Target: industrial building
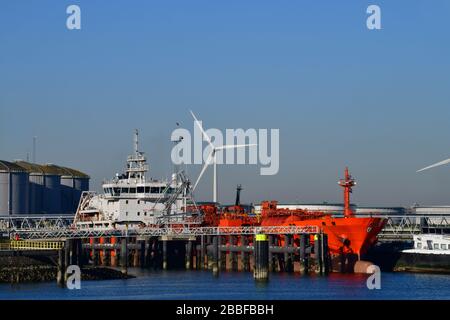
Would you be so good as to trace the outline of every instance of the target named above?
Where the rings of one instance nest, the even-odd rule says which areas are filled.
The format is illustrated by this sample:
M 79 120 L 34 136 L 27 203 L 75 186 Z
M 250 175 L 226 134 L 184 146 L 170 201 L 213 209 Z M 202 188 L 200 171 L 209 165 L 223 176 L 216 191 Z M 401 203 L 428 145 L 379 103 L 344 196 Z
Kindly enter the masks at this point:
M 22 161 L 10 162 L 0 160 L 0 216 L 24 214 L 74 214 L 77 208 L 81 193 L 89 190 L 89 176 L 77 170 L 51 164 L 41 165 Z

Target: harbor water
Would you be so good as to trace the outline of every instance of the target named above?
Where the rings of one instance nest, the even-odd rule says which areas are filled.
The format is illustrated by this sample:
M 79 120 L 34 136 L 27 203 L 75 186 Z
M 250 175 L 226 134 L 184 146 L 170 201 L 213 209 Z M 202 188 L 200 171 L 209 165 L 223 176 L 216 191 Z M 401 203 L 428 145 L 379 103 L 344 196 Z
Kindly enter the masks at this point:
M 82 281 L 80 290 L 72 290 L 59 288 L 55 282 L 22 284 L 0 284 L 0 299 L 55 300 L 100 300 L 104 299 L 123 300 L 356 300 L 450 300 L 450 276 L 446 275 L 399 273 L 383 273 L 381 277 L 381 290 L 368 290 L 367 285 L 368 275 L 342 274 L 332 274 L 326 277 L 313 275 L 303 276 L 292 274 L 271 274 L 270 280 L 266 283 L 256 283 L 250 273 L 221 273 L 219 277 L 215 277 L 209 272 L 194 271 L 188 272 L 184 271 L 156 272 L 138 269 L 129 269 L 129 273 L 137 277 L 128 280 Z

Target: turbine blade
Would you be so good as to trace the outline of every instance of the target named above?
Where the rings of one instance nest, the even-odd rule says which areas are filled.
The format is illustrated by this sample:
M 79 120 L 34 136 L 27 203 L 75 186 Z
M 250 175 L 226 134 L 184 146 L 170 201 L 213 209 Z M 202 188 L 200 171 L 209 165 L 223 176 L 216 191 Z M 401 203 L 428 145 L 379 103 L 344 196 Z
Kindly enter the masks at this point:
M 237 148 L 241 148 L 248 147 L 257 146 L 257 144 L 246 144 L 242 145 L 226 145 L 214 148 L 217 150 L 232 149 Z
M 208 157 L 208 158 L 204 165 L 200 174 L 195 184 L 192 189 L 192 191 L 194 191 L 199 183 L 203 175 L 208 167 L 211 163 L 211 158 L 212 160 L 213 154 L 216 152 L 212 151 Z
M 417 171 L 417 173 L 433 168 L 444 165 L 450 163 L 450 159 L 449 159 L 442 161 L 432 165 L 424 168 Z
M 203 136 L 208 143 L 214 148 L 214 146 L 211 141 L 210 137 L 207 135 L 199 121 L 191 109 L 190 112 L 195 121 L 195 122 L 201 131 Z

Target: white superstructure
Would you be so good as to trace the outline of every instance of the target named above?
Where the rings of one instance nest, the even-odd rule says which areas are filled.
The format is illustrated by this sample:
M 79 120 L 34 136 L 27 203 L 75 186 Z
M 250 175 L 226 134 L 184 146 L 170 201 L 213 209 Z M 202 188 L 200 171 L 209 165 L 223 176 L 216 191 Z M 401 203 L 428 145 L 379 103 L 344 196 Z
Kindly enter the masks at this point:
M 435 254 L 440 255 L 444 254 L 446 255 L 450 255 L 450 235 L 430 234 L 422 234 L 414 236 L 414 249 L 404 250 L 403 253 L 431 254 Z
M 143 226 L 164 224 L 184 221 L 188 218 L 194 218 L 187 208 L 196 207 L 190 195 L 191 191 L 190 184 L 183 171 L 174 173 L 170 181 L 162 180 L 147 179 L 146 174 L 149 169 L 145 155 L 138 148 L 138 131 L 136 130 L 134 138 L 134 153 L 127 158 L 126 168 L 124 174 L 118 174 L 111 180 L 103 182 L 103 193 L 98 195 L 91 192 L 83 194 L 75 219 L 77 227 L 89 226 L 116 227 L 120 225 L 138 225 Z

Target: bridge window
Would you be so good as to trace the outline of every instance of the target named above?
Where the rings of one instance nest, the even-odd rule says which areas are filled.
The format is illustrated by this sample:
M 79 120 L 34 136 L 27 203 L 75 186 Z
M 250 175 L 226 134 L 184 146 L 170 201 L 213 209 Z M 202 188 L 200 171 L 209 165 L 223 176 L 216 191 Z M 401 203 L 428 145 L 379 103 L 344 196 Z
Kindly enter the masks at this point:
M 116 196 L 120 196 L 120 188 L 113 188 L 114 194 L 112 195 Z
M 445 244 L 441 244 L 441 248 L 442 250 L 446 250 L 446 245 Z
M 138 199 L 137 204 L 140 204 L 140 200 L 139 201 Z
M 129 188 L 122 188 L 121 191 L 122 189 L 122 193 L 129 193 Z
M 137 189 L 137 193 L 144 193 L 144 187 L 138 187 Z
M 422 244 L 423 243 L 419 242 L 417 244 L 417 249 L 422 249 Z
M 137 212 L 137 215 L 140 216 L 140 212 Z
M 158 187 L 152 187 L 151 189 L 151 193 L 160 193 L 160 188 Z
M 145 193 L 150 193 L 150 187 L 145 187 Z
M 434 244 L 434 248 L 435 250 L 439 250 L 439 244 Z
M 136 188 L 130 188 L 130 194 L 135 194 L 136 192 Z

